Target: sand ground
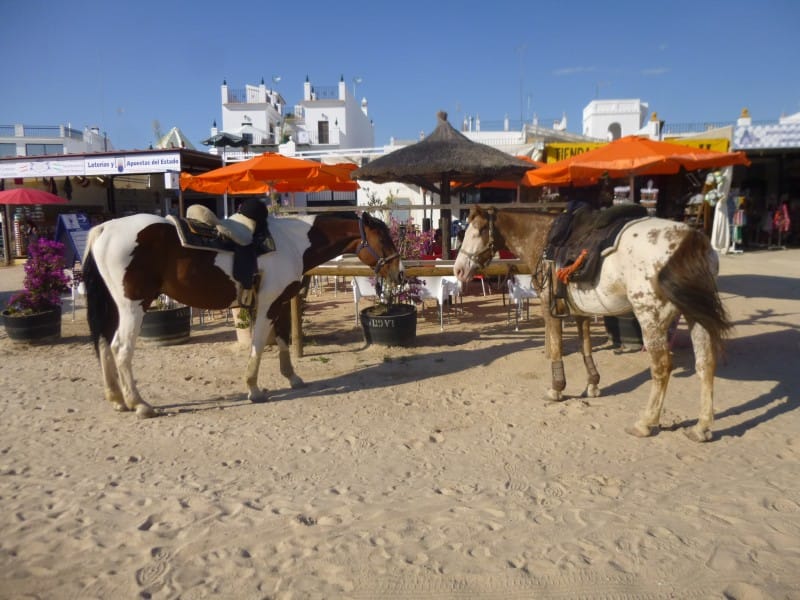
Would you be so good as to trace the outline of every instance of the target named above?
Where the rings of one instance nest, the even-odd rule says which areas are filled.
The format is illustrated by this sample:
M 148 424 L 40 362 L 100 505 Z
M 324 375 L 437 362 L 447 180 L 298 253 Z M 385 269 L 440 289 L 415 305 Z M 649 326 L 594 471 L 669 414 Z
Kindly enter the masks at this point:
M 243 379 L 247 352 L 236 347 L 234 329 L 221 318 L 196 325 L 189 343 L 171 347 L 139 345 L 134 363 L 142 394 L 166 415 L 149 421 L 114 412 L 103 399 L 99 367 L 89 341 L 84 309 L 65 306 L 62 340 L 47 346 L 20 346 L 0 332 L 0 598 L 736 598 L 800 598 L 800 249 L 722 257 L 720 289 L 736 326 L 717 374 L 715 440 L 700 446 L 681 434 L 698 414 L 697 385 L 685 324 L 681 324 L 674 350 L 675 366 L 659 435 L 642 440 L 623 433 L 644 405 L 649 385 L 648 353 L 616 355 L 606 348 L 596 351 L 603 396 L 551 404 L 542 398 L 551 372 L 543 353 L 541 320 L 534 316 L 514 332 L 499 294 L 483 297 L 477 285 L 440 333 L 434 307 L 425 308 L 415 349 L 365 347 L 353 322 L 352 295 L 329 288 L 309 298 L 305 319 L 306 353 L 294 365 L 309 386 L 293 391 L 278 373 L 276 352 L 266 353 L 260 383 L 272 392 L 272 403 L 253 405 L 246 400 Z M 585 379 L 573 327 L 567 327 L 567 393 L 580 394 Z M 0 269 L 0 291 L 19 289 L 21 268 Z M 597 347 L 607 340 L 601 325 L 594 325 Z

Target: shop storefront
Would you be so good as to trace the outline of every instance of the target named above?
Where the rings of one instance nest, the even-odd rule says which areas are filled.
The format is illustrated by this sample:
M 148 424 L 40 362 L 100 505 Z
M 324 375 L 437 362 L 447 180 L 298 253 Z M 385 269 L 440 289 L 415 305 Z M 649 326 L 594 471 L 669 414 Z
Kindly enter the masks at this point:
M 58 214 L 80 212 L 88 215 L 93 222 L 140 212 L 148 212 L 162 215 L 178 212 L 181 200 L 191 202 L 192 197 L 182 198 L 178 184 L 180 171 L 198 174 L 221 166 L 221 157 L 202 152 L 184 149 L 32 157 L 17 157 L 0 159 L 0 188 L 31 187 L 48 191 L 66 199 L 64 204 L 5 207 L 2 216 L 8 242 L 2 246 L 10 249 L 10 257 L 25 256 L 25 232 L 27 225 L 34 224 L 40 235 L 53 237 Z
M 753 125 L 749 118 L 741 118 L 734 130 L 733 149 L 745 151 L 752 164 L 746 171 L 735 174 L 732 192 L 742 202 L 746 217 L 743 234 L 744 247 L 769 247 L 800 244 L 800 113 L 783 119 L 779 123 Z M 787 228 L 780 227 L 780 218 L 776 220 L 776 213 L 780 216 L 784 214 L 789 216 Z

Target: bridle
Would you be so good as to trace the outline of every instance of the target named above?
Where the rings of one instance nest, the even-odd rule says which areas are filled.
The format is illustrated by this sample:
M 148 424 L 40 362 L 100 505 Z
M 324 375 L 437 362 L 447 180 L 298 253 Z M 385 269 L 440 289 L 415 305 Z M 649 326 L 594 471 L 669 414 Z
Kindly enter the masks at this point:
M 358 254 L 362 250 L 366 250 L 375 258 L 376 262 L 373 269 L 377 276 L 379 272 L 386 264 L 399 257 L 399 253 L 396 252 L 388 257 L 381 257 L 378 253 L 370 244 L 366 236 L 366 232 L 363 219 L 359 219 L 359 228 L 361 239 L 361 241 L 358 247 Z
M 489 230 L 489 242 L 488 246 L 479 252 L 475 253 L 464 251 L 463 248 L 459 249 L 459 253 L 465 256 L 481 270 L 485 269 L 491 261 L 496 251 L 495 236 L 495 227 L 494 227 L 496 215 L 495 211 L 491 208 L 486 210 Z

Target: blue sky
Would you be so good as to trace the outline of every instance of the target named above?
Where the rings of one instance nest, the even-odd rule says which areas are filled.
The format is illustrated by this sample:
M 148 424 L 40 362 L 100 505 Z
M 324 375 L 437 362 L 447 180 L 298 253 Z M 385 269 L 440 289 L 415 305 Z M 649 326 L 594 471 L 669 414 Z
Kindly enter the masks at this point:
M 733 121 L 746 106 L 755 120 L 777 120 L 779 116 L 800 111 L 800 3 L 795 0 L 729 1 L 571 2 L 497 1 L 480 3 L 443 1 L 363 2 L 183 2 L 140 0 L 129 2 L 0 0 L 0 53 L 6 66 L 0 102 L 0 124 L 99 126 L 119 149 L 147 148 L 154 140 L 153 121 L 165 132 L 175 125 L 200 149 L 214 119 L 221 123 L 220 86 L 224 78 L 233 89 L 281 76 L 277 88 L 291 107 L 300 100 L 306 75 L 316 86 L 335 85 L 342 75 L 351 90 L 354 77 L 362 78 L 356 95 L 367 97 L 377 145 L 387 144 L 390 138 L 413 139 L 434 129 L 437 110 L 446 110 L 456 127 L 466 115 L 479 116 L 484 123 L 538 116 L 543 123 L 567 113 L 569 131 L 581 132 L 582 109 L 594 98 L 641 98 L 666 122 Z

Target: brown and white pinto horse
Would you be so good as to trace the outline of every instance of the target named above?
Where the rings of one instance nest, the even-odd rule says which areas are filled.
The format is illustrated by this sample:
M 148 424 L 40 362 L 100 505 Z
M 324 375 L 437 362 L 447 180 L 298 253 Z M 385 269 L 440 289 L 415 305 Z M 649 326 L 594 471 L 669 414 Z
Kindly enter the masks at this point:
M 135 410 L 140 417 L 154 416 L 155 410 L 142 399 L 136 386 L 132 370 L 134 348 L 145 312 L 158 295 L 163 293 L 184 304 L 201 309 L 226 309 L 237 302 L 237 286 L 233 276 L 233 253 L 187 248 L 181 245 L 175 226 L 164 218 L 147 214 L 138 214 L 102 223 L 91 230 L 83 263 L 89 327 L 102 369 L 106 399 L 119 411 Z M 400 281 L 402 265 L 386 225 L 364 213 L 360 219 L 353 214 L 330 214 L 307 217 L 281 218 L 269 217 L 269 229 L 277 249 L 258 258 L 258 269 L 263 273 L 257 291 L 253 338 L 246 374 L 249 399 L 254 402 L 266 401 L 267 394 L 257 386 L 261 356 L 270 334 L 274 331 L 279 348 L 280 370 L 294 389 L 304 384 L 294 372 L 288 350 L 288 301 L 300 291 L 302 276 L 309 269 L 345 253 L 353 253 L 382 276 L 396 282 Z
M 595 315 L 613 316 L 633 312 L 641 325 L 643 340 L 651 361 L 652 386 L 646 408 L 634 425 L 625 431 L 644 438 L 657 431 L 672 366 L 667 329 L 682 314 L 690 328 L 697 374 L 701 382 L 699 420 L 687 434 L 694 441 L 709 441 L 712 436 L 710 428 L 713 421 L 713 384 L 717 359 L 725 335 L 731 326 L 720 300 L 716 284 L 718 257 L 704 234 L 684 224 L 656 218 L 644 218 L 628 224 L 617 237 L 616 249 L 605 257 L 598 277 L 591 283 L 568 283 L 567 301 L 577 324 L 588 381 L 583 396 L 599 397 L 599 376 L 593 360 L 590 336 L 590 318 Z M 540 295 L 545 328 L 546 352 L 551 361 L 552 382 L 547 394 L 549 399 L 559 401 L 566 386 L 562 357 L 562 319 L 552 316 L 550 309 L 551 292 L 547 277 L 540 270 L 548 233 L 556 215 L 520 209 L 485 209 L 474 207 L 469 217 L 469 223 L 453 272 L 462 281 L 468 281 L 490 262 L 496 251 L 508 248 L 538 272 L 534 278 Z

